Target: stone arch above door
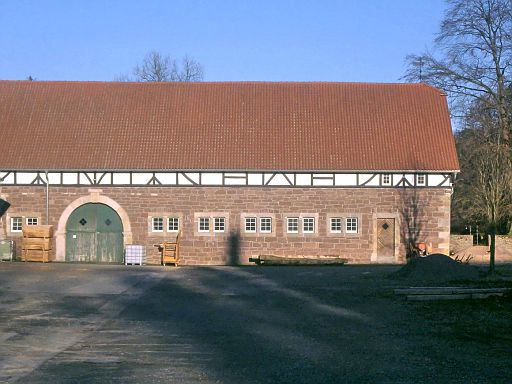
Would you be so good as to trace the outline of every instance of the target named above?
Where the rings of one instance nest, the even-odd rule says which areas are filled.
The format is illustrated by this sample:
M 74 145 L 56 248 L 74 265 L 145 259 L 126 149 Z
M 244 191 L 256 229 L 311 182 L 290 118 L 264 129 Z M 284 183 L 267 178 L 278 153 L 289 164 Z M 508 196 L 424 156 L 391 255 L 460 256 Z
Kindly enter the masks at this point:
M 61 215 L 58 224 L 55 234 L 56 242 L 56 261 L 65 261 L 66 249 L 66 225 L 69 218 L 73 211 L 79 207 L 87 203 L 100 203 L 108 206 L 118 213 L 123 225 L 123 240 L 125 245 L 132 244 L 133 236 L 129 218 L 125 210 L 115 201 L 103 195 L 101 195 L 99 191 L 90 191 L 89 195 L 78 198 L 67 206 Z

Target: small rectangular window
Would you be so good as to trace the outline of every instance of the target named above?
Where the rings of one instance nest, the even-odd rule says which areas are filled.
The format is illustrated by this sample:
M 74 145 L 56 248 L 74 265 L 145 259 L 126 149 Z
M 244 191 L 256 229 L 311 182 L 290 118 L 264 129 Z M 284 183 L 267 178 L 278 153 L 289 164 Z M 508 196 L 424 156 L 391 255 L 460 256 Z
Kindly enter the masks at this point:
M 311 217 L 306 217 L 304 218 L 303 219 L 303 233 L 314 233 L 315 231 L 315 218 Z
M 391 185 L 391 175 L 389 174 L 383 174 L 382 177 L 382 185 Z
M 12 217 L 11 220 L 11 232 L 21 232 L 22 230 L 22 217 Z
M 287 233 L 298 233 L 298 229 L 299 219 L 296 217 L 290 217 L 288 218 L 287 219 Z
M 330 219 L 330 232 L 333 233 L 341 233 L 342 231 L 342 218 L 338 217 L 334 217 Z
M 347 218 L 346 221 L 346 233 L 357 233 L 358 231 L 358 218 Z
M 256 231 L 256 217 L 246 217 L 245 220 L 245 232 L 251 233 L 255 233 Z
M 264 217 L 260 218 L 260 232 L 263 233 L 271 233 L 272 231 L 272 218 L 270 217 Z
M 214 220 L 214 232 L 224 232 L 225 230 L 225 218 L 223 217 L 215 217 Z
M 198 227 L 198 231 L 201 232 L 209 232 L 210 230 L 210 218 L 208 217 L 201 217 L 199 218 Z
M 27 217 L 26 220 L 26 224 L 30 226 L 33 225 L 38 225 L 38 218 L 36 217 Z
M 163 217 L 153 217 L 152 220 L 152 232 L 163 232 L 164 226 L 164 221 Z
M 417 177 L 417 184 L 418 186 L 422 186 L 426 185 L 426 175 L 424 174 L 418 174 Z
M 179 218 L 177 217 L 169 217 L 168 220 L 168 231 L 171 232 L 178 232 L 179 230 Z

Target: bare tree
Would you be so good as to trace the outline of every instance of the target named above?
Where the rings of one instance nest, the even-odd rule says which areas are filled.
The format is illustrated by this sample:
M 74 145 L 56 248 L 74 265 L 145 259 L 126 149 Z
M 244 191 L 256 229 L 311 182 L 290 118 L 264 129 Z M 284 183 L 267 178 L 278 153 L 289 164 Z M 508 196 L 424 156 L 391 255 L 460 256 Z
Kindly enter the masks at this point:
M 203 68 L 201 64 L 193 59 L 186 56 L 182 59 L 181 65 L 176 61 L 155 51 L 152 51 L 148 53 L 140 64 L 135 66 L 133 70 L 133 79 L 127 75 L 120 75 L 114 80 L 119 81 L 156 82 L 182 82 L 203 81 Z
M 173 61 L 168 56 L 164 57 L 159 52 L 153 51 L 147 54 L 140 65 L 134 66 L 133 73 L 137 81 L 150 82 L 162 82 L 171 81 L 171 75 L 173 68 Z
M 453 198 L 455 215 L 468 217 L 474 223 L 482 223 L 487 224 L 488 232 L 491 238 L 489 271 L 494 272 L 495 256 L 495 236 L 499 228 L 504 233 L 511 219 L 512 197 L 512 171 L 509 147 L 502 143 L 498 118 L 485 107 L 484 103 L 478 102 L 473 105 L 465 120 L 467 126 L 456 135 L 459 157 L 461 161 L 461 177 L 457 180 Z
M 172 69 L 171 74 L 171 81 L 189 82 L 194 81 L 203 81 L 203 69 L 202 65 L 187 56 L 185 56 L 182 60 L 181 68 L 177 65 L 176 61 L 173 61 Z
M 512 183 L 512 178 L 509 149 L 507 146 L 497 143 L 491 138 L 484 141 L 482 140 L 474 152 L 475 161 L 473 162 L 476 166 L 476 177 L 471 185 L 469 193 L 473 196 L 472 203 L 472 208 L 476 214 L 483 216 L 488 226 L 488 232 L 491 238 L 490 247 L 490 260 L 489 269 L 491 273 L 495 270 L 495 241 L 497 229 L 500 222 L 510 217 L 510 210 L 512 206 L 510 190 Z
M 480 166 L 478 170 L 479 178 L 475 186 L 480 197 L 477 201 L 481 202 L 481 208 L 486 214 L 491 239 L 490 248 L 490 262 L 489 267 L 491 274 L 495 270 L 495 242 L 497 225 L 503 218 L 507 216 L 511 207 L 509 189 L 510 191 L 511 180 L 509 150 L 506 146 L 489 143 L 481 148 L 483 152 L 479 158 Z
M 512 51 L 512 0 L 447 0 L 449 7 L 442 22 L 440 32 L 435 40 L 436 46 L 442 54 L 437 56 L 429 52 L 419 55 L 409 55 L 406 59 L 408 63 L 408 69 L 404 78 L 409 81 L 423 81 L 446 91 L 455 105 L 463 115 L 476 98 L 486 102 L 487 107 L 496 111 L 503 145 L 509 146 L 510 140 L 511 111 L 507 107 L 507 86 L 511 81 Z

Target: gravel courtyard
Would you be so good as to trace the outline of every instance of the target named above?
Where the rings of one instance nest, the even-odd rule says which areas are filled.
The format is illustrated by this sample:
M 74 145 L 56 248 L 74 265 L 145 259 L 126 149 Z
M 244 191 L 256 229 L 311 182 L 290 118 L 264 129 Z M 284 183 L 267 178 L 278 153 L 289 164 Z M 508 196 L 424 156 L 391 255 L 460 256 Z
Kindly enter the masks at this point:
M 512 320 L 509 299 L 473 302 L 441 303 L 413 303 L 394 296 L 392 290 L 405 284 L 386 276 L 399 268 L 391 266 L 301 267 L 213 267 L 193 268 L 133 267 L 94 265 L 1 263 L 0 271 L 0 382 L 37 383 L 506 383 L 512 382 Z

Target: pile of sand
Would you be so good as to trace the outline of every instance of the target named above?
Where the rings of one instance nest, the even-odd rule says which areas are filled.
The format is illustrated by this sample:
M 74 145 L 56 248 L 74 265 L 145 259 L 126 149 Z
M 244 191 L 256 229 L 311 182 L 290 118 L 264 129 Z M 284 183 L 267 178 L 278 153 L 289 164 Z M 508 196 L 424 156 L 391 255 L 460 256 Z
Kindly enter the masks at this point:
M 459 280 L 474 280 L 479 278 L 479 271 L 477 267 L 471 266 L 466 264 L 462 264 L 443 254 L 433 254 L 426 257 L 422 257 L 413 259 L 398 271 L 391 277 L 403 279 L 408 281 L 429 282 L 443 282 Z

